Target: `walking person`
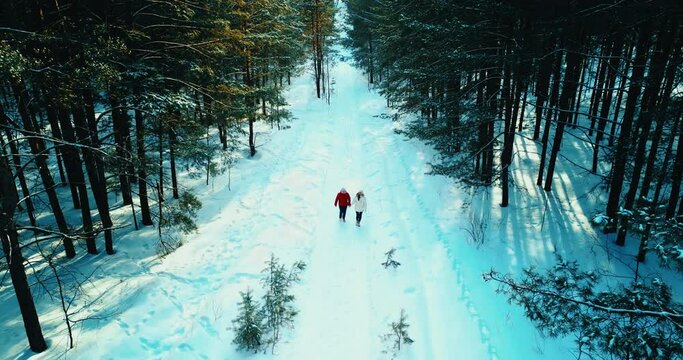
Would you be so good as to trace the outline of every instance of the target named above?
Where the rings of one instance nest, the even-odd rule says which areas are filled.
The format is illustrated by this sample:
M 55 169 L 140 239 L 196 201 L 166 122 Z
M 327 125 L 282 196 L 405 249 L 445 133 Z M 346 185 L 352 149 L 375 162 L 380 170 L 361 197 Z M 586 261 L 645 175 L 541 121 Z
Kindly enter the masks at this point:
M 340 191 L 337 195 L 335 199 L 334 206 L 339 206 L 339 219 L 345 223 L 345 219 L 347 207 L 351 205 L 351 199 L 349 193 L 342 187 Z
M 354 198 L 352 202 L 355 206 L 356 216 L 356 226 L 360 227 L 360 224 L 362 217 L 363 212 L 366 210 L 367 206 L 367 202 L 364 194 L 363 191 L 359 191 Z

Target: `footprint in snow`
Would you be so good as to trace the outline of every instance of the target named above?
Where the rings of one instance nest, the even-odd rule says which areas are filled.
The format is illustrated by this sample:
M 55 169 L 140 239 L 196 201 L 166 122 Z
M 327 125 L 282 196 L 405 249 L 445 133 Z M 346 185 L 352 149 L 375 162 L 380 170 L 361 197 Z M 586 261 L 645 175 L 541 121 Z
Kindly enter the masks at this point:
M 186 343 L 181 343 L 178 347 L 179 350 L 185 352 L 189 352 L 194 351 L 194 349 L 190 344 Z
M 208 334 L 214 337 L 218 337 L 218 333 L 212 324 L 207 316 L 202 316 L 199 321 L 200 325 L 205 329 Z
M 119 319 L 117 319 L 116 322 L 118 326 L 122 329 L 127 336 L 130 336 L 131 334 L 130 330 L 130 326 L 125 322 Z
M 160 341 L 159 340 L 149 339 L 142 337 L 138 339 L 141 344 L 143 349 L 150 350 L 158 354 L 161 347 Z
M 480 333 L 482 341 L 487 341 L 489 337 L 489 332 L 488 328 L 484 325 L 481 325 L 480 323 Z

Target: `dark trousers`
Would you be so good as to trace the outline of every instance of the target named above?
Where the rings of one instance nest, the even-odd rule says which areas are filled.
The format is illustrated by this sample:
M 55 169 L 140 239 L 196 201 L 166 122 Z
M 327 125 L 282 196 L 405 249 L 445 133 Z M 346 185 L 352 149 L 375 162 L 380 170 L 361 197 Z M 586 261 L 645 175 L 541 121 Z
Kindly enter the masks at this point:
M 356 222 L 359 223 L 361 222 L 362 216 L 362 212 L 356 212 Z
M 345 220 L 347 206 L 339 206 L 339 218 Z

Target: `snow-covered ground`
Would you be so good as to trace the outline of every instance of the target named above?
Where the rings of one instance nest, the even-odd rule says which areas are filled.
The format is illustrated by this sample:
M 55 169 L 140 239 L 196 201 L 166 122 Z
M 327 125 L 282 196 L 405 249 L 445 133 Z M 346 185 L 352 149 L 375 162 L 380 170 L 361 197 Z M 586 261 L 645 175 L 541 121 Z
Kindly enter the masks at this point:
M 160 262 L 153 255 L 155 232 L 150 228 L 117 237 L 117 255 L 80 259 L 79 267 L 98 269 L 93 284 L 106 294 L 96 306 L 106 317 L 81 322 L 77 328 L 76 348 L 67 352 L 60 311 L 46 313 L 47 305 L 38 306 L 52 348 L 33 358 L 118 359 L 387 359 L 381 337 L 404 308 L 408 316 L 409 332 L 415 343 L 401 350 L 400 359 L 572 359 L 573 339 L 544 339 L 518 309 L 495 293 L 496 285 L 482 282 L 481 274 L 491 268 L 518 274 L 524 266 L 553 264 L 555 252 L 615 271 L 624 266 L 603 254 L 610 240 L 593 237 L 589 221 L 595 200 L 586 195 L 596 179 L 570 175 L 574 170 L 559 168 L 552 194 L 539 190 L 532 181 L 518 174 L 509 209 L 499 209 L 497 193 L 471 195 L 445 178 L 426 175 L 433 151 L 416 141 L 408 141 L 393 131 L 401 124 L 377 116 L 387 112 L 384 99 L 368 88 L 365 77 L 347 62 L 340 62 L 331 70 L 335 83 L 331 106 L 315 98 L 309 74 L 295 79 L 287 95 L 295 120 L 287 130 L 259 133 L 257 158 L 241 160 L 232 171 L 231 191 L 226 174 L 215 179 L 209 187 L 196 180 L 195 189 L 204 205 L 199 215 L 199 233 L 188 237 L 184 246 Z M 273 354 L 244 354 L 235 351 L 231 321 L 236 315 L 239 292 L 250 288 L 262 296 L 260 280 L 264 263 L 273 253 L 288 265 L 300 259 L 308 264 L 301 281 L 293 289 L 300 314 Z M 29 356 L 15 309 L 0 316 L 4 328 L 0 358 L 24 358 Z M 350 208 L 346 223 L 340 222 L 332 201 L 341 186 L 353 193 L 363 189 L 369 202 L 360 229 L 353 225 L 354 213 Z M 480 246 L 471 243 L 466 230 L 472 216 L 487 219 L 486 241 Z M 536 144 L 519 138 L 516 166 L 535 167 Z M 396 269 L 383 269 L 384 253 L 394 247 L 401 266 Z M 3 308 L 16 305 L 9 288 L 0 293 Z M 582 149 L 566 150 L 581 155 Z

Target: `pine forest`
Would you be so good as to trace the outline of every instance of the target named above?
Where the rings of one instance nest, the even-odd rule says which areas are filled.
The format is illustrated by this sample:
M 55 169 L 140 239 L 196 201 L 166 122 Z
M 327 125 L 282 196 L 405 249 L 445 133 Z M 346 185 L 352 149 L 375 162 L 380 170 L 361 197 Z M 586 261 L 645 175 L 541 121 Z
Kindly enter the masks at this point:
M 676 0 L 65 0 L 5 0 L 0 3 L 0 233 L 0 359 L 487 359 L 683 359 L 683 2 Z

